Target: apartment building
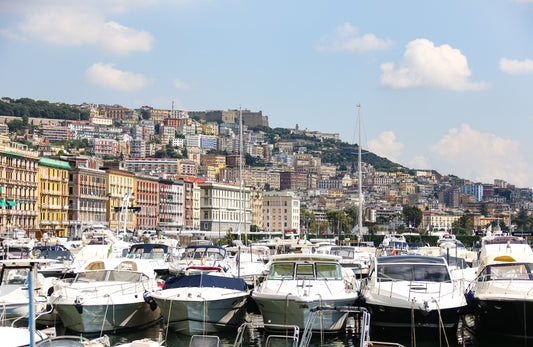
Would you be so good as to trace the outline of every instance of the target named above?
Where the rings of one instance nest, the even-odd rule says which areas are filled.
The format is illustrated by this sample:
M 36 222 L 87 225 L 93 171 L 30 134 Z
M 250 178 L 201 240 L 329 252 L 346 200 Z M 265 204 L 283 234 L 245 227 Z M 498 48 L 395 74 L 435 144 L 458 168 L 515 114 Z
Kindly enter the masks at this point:
M 69 161 L 71 168 L 69 172 L 68 187 L 69 198 L 68 203 L 69 207 L 68 212 L 69 226 L 68 235 L 72 237 L 81 237 L 81 234 L 85 229 L 94 224 L 108 225 L 106 218 L 107 190 L 107 173 L 94 167 L 85 167 L 85 162 L 74 159 Z
M 109 228 L 113 230 L 124 230 L 125 227 L 129 230 L 135 230 L 137 221 L 133 207 L 135 207 L 136 200 L 135 199 L 136 178 L 134 174 L 130 172 L 114 169 L 108 169 L 106 171 L 108 176 L 107 181 L 107 192 L 108 198 L 106 206 L 106 219 L 109 223 Z
M 239 186 L 219 183 L 206 182 L 199 184 L 201 192 L 200 230 L 207 231 L 218 231 L 223 238 L 229 232 L 235 232 L 239 230 L 242 234 L 250 230 L 251 220 L 250 191 L 247 187 L 241 190 Z
M 299 233 L 300 229 L 300 198 L 292 192 L 288 191 L 284 192 L 264 192 L 263 197 L 263 202 L 262 206 L 263 210 L 263 225 L 266 231 L 273 232 L 277 232 L 290 230 L 294 230 Z
M 160 192 L 159 181 L 158 177 L 137 174 L 136 177 L 136 193 L 135 197 L 138 210 L 136 214 L 137 222 L 137 229 L 142 230 L 156 230 L 159 222 L 159 214 L 160 200 L 159 196 Z
M 119 155 L 120 149 L 119 143 L 117 140 L 109 139 L 95 138 L 91 138 L 90 143 L 94 155 L 100 157 L 107 155 L 111 157 L 115 157 Z
M 179 231 L 184 229 L 185 200 L 184 181 L 177 181 L 162 179 L 158 181 L 160 190 L 159 195 L 160 199 L 159 218 L 159 225 L 161 229 L 168 231 Z
M 124 160 L 126 170 L 131 172 L 158 177 L 162 177 L 166 175 L 171 176 L 175 176 L 179 174 L 179 167 L 180 159 L 174 158 L 133 158 L 131 157 Z
M 28 233 L 28 236 L 35 236 L 39 228 L 39 213 L 40 205 L 38 188 L 38 166 L 39 156 L 37 152 L 29 151 L 26 145 L 15 143 L 11 143 L 7 137 L 0 136 L 0 233 L 11 233 L 20 228 Z
M 39 226 L 41 233 L 47 233 L 51 236 L 67 237 L 69 222 L 68 216 L 69 202 L 68 185 L 69 171 L 71 168 L 68 162 L 47 158 L 40 158 L 38 164 L 38 170 L 39 188 L 38 192 L 40 205 Z

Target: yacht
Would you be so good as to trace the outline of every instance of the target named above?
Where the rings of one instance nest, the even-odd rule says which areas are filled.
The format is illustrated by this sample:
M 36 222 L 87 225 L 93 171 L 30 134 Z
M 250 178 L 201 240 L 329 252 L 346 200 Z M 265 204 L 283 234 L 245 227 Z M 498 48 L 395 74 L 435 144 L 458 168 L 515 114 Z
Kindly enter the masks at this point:
M 179 260 L 171 263 L 169 266 L 169 271 L 171 275 L 176 275 L 188 273 L 187 270 L 194 269 L 198 269 L 203 267 L 208 268 L 218 268 L 225 272 L 231 272 L 231 262 L 225 248 L 213 245 L 188 245 Z
M 373 327 L 384 329 L 393 328 L 437 328 L 452 329 L 457 327 L 460 315 L 466 307 L 465 288 L 465 281 L 452 279 L 446 260 L 441 257 L 431 257 L 410 255 L 402 256 L 376 257 L 371 267 L 369 277 L 363 280 L 361 292 L 365 304 L 372 316 L 371 323 Z
M 4 260 L 0 262 L 1 267 L 0 276 L 0 317 L 3 321 L 11 323 L 15 320 L 25 317 L 28 318 L 29 312 L 28 275 L 33 268 L 43 264 L 53 262 L 52 260 L 32 259 L 20 259 L 16 260 Z M 53 282 L 49 279 L 45 278 L 42 274 L 37 273 L 33 287 L 34 291 L 35 311 L 41 313 L 46 311 L 47 302 L 46 295 L 49 288 L 53 286 Z
M 373 258 L 375 254 L 375 248 L 372 248 L 368 251 L 364 249 L 356 246 L 334 246 L 329 249 L 329 254 L 339 256 L 341 257 L 341 266 L 345 268 L 350 269 L 356 275 L 360 277 L 368 275 L 370 265 Z
M 162 290 L 155 292 L 150 295 L 162 312 L 164 323 L 172 330 L 180 334 L 189 335 L 211 333 L 230 328 L 237 328 L 243 323 L 246 313 L 246 305 L 249 292 L 244 279 L 201 273 L 192 275 L 182 275 L 167 279 Z
M 304 329 L 312 308 L 318 306 L 345 306 L 353 305 L 358 296 L 356 283 L 344 277 L 340 262 L 340 257 L 330 255 L 301 253 L 295 254 L 275 255 L 271 257 L 271 263 L 267 277 L 252 293 L 253 300 L 258 304 L 266 330 L 276 330 L 276 326 L 292 324 Z M 333 311 L 328 311 L 323 314 L 320 319 L 313 323 L 312 329 L 328 332 L 338 331 L 343 328 L 347 314 Z
M 169 273 L 169 265 L 172 259 L 171 257 L 170 248 L 168 245 L 162 244 L 143 243 L 141 244 L 135 244 L 131 246 L 126 257 L 130 259 L 140 259 L 146 262 L 153 268 L 157 275 L 162 276 L 167 276 Z
M 477 280 L 473 283 L 471 293 L 476 326 L 479 331 L 518 337 L 533 337 L 533 326 L 527 324 L 529 317 L 533 317 L 533 250 L 520 238 L 508 236 L 500 236 L 500 237 L 484 239 L 481 252 L 482 256 L 478 269 Z
M 54 291 L 50 294 L 49 301 L 67 329 L 77 332 L 86 333 L 99 333 L 147 326 L 159 319 L 161 314 L 159 309 L 144 301 L 144 293 L 157 290 L 157 283 L 155 279 L 155 272 L 144 263 L 133 259 L 109 259 L 96 260 L 86 266 L 84 270 L 79 271 L 71 283 L 63 283 L 54 287 Z

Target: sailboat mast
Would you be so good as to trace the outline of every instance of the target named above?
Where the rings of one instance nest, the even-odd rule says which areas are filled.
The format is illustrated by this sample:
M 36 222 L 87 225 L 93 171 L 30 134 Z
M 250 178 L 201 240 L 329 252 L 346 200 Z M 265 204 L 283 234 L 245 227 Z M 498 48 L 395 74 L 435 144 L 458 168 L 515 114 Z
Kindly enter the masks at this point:
M 363 225 L 362 216 L 362 210 L 363 206 L 362 199 L 362 167 L 361 162 L 362 164 L 361 155 L 361 105 L 359 104 L 355 107 L 358 107 L 359 123 L 358 157 L 358 198 L 359 202 L 358 215 L 358 242 L 360 243 L 362 240 L 362 229 Z
M 240 205 L 239 218 L 239 233 L 242 232 L 242 214 L 244 206 L 243 205 L 243 182 L 242 178 L 243 158 L 243 135 L 242 112 L 242 106 L 240 106 L 240 118 L 239 122 L 240 134 L 240 140 L 239 149 L 240 147 L 239 155 L 240 153 L 239 162 L 239 180 L 240 202 L 239 207 Z M 245 244 L 247 244 L 247 237 L 246 222 L 244 223 L 245 235 Z M 243 217 L 246 218 L 246 215 Z M 240 240 L 240 234 L 239 237 Z

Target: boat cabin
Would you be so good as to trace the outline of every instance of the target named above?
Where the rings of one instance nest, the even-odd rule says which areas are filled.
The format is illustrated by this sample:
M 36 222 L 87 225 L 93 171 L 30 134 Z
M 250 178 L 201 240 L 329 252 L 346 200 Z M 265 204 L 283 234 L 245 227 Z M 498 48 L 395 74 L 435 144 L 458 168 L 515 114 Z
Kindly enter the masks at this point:
M 330 260 L 326 257 L 323 259 L 317 259 L 313 261 L 307 260 L 304 258 L 300 259 L 296 258 L 292 259 L 288 257 L 286 260 L 277 260 L 272 262 L 268 276 L 268 280 L 298 280 L 302 279 L 317 280 L 343 280 L 340 264 L 335 260 Z M 337 259 L 335 257 L 331 259 Z
M 406 256 L 393 256 L 389 257 L 380 257 L 376 258 L 376 267 L 370 271 L 377 271 L 377 281 L 412 281 L 435 282 L 451 282 L 451 278 L 447 264 L 444 258 L 440 257 Z

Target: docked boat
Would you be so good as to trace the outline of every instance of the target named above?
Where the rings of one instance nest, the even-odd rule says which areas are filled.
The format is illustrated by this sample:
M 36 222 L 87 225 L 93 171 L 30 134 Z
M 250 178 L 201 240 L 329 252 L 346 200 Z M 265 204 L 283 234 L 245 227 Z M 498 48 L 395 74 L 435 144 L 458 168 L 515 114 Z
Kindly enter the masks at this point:
M 437 328 L 452 329 L 456 328 L 461 314 L 467 304 L 464 294 L 466 286 L 464 280 L 453 280 L 445 259 L 441 257 L 406 256 L 379 257 L 375 258 L 368 277 L 362 283 L 361 292 L 365 304 L 372 316 L 372 326 L 380 329 L 397 328 Z
M 231 272 L 231 262 L 227 250 L 223 247 L 212 245 L 188 245 L 184 251 L 180 259 L 171 263 L 169 266 L 169 271 L 171 275 L 176 275 L 185 274 L 186 270 L 192 267 L 208 267 L 219 268 L 226 272 Z
M 49 259 L 56 260 L 52 262 L 41 264 L 41 265 L 38 271 L 41 274 L 46 277 L 61 277 L 65 276 L 69 272 L 70 266 L 74 259 L 72 253 L 65 247 L 61 245 L 50 245 L 46 246 L 40 246 L 34 247 L 33 252 L 34 258 L 39 259 Z
M 29 313 L 28 273 L 35 267 L 51 262 L 50 260 L 34 259 L 16 259 L 12 260 L 4 260 L 0 262 L 1 267 L 0 278 L 0 318 L 5 322 L 11 323 L 15 320 L 28 317 Z M 53 284 L 51 280 L 46 279 L 43 275 L 37 273 L 34 286 L 35 312 L 41 313 L 46 311 L 47 301 L 46 297 L 47 291 Z
M 131 246 L 126 257 L 132 259 L 140 259 L 148 263 L 154 270 L 159 276 L 167 276 L 169 273 L 169 265 L 171 261 L 171 254 L 169 250 L 169 246 L 162 244 L 146 244 L 135 244 Z
M 262 315 L 266 330 L 276 330 L 276 326 L 292 324 L 304 329 L 310 313 L 310 309 L 317 306 L 345 306 L 353 305 L 358 296 L 356 284 L 347 280 L 343 275 L 339 257 L 330 255 L 304 254 L 289 254 L 272 256 L 268 276 L 252 293 L 252 298 L 257 304 Z M 329 332 L 339 331 L 344 326 L 346 314 L 334 311 L 323 314 L 313 325 L 311 329 Z
M 519 337 L 533 337 L 533 326 L 529 323 L 529 317 L 533 317 L 533 250 L 519 238 L 507 236 L 484 240 L 482 247 L 482 256 L 478 269 L 477 281 L 473 282 L 471 293 L 473 297 L 473 308 L 477 330 L 492 334 Z
M 351 246 L 334 246 L 329 249 L 329 254 L 339 256 L 341 257 L 341 266 L 345 268 L 350 269 L 356 275 L 360 277 L 368 275 L 370 265 L 373 258 L 375 254 L 375 248 L 369 248 L 369 250 L 365 250 L 363 247 Z
M 97 260 L 87 265 L 85 270 L 78 272 L 74 280 L 70 283 L 55 286 L 49 300 L 66 328 L 75 332 L 88 333 L 99 333 L 148 326 L 160 318 L 160 310 L 146 302 L 143 297 L 146 292 L 158 289 L 153 269 L 147 268 L 145 264 L 134 259 L 109 259 Z
M 236 329 L 243 323 L 246 313 L 246 303 L 250 293 L 243 279 L 206 274 L 196 274 L 194 275 L 182 275 L 167 279 L 162 290 L 149 294 L 161 310 L 163 321 L 170 329 L 180 334 L 189 335 L 211 333 L 230 328 Z

